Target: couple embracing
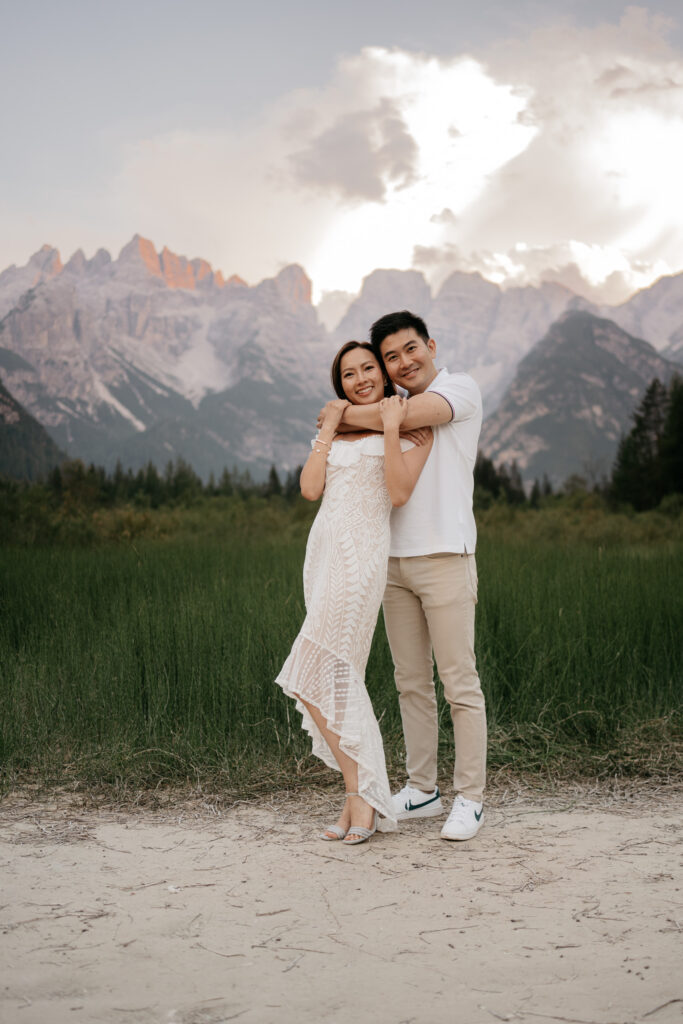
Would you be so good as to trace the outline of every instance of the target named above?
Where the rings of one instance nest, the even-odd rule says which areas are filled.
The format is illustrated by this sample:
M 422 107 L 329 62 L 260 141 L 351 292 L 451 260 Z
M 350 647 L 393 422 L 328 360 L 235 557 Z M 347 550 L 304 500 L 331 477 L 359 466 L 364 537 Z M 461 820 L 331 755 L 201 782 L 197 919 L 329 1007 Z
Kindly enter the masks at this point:
M 447 840 L 471 839 L 482 825 L 486 756 L 486 714 L 474 653 L 474 624 L 477 587 L 475 556 L 476 532 L 472 509 L 473 471 L 482 416 L 481 395 L 470 376 L 436 368 L 436 344 L 422 319 L 405 310 L 381 317 L 370 329 L 371 344 L 348 341 L 334 357 L 331 380 L 338 398 L 325 405 L 300 482 L 302 495 L 311 500 L 324 497 L 308 538 L 304 568 L 305 621 L 276 682 L 296 700 L 316 755 L 343 775 L 347 795 L 338 820 L 320 838 L 352 845 L 366 841 L 375 831 L 394 831 L 399 820 L 436 817 L 444 813 L 437 782 L 438 717 L 433 664 L 435 660 L 451 713 L 455 741 L 454 804 L 440 835 Z M 392 655 L 406 746 L 407 785 L 393 796 L 390 792 L 381 735 L 363 679 L 380 603 Z

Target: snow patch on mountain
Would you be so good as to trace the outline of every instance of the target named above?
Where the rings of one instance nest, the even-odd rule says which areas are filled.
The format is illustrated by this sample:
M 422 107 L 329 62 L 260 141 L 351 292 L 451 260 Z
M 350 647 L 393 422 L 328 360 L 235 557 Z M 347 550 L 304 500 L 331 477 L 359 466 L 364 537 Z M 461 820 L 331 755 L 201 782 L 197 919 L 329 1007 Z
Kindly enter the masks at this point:
M 133 415 L 131 411 L 112 394 L 98 375 L 94 373 L 93 378 L 93 383 L 96 394 L 100 397 L 102 401 L 114 408 L 117 412 L 132 424 L 137 431 L 144 431 L 147 425 Z

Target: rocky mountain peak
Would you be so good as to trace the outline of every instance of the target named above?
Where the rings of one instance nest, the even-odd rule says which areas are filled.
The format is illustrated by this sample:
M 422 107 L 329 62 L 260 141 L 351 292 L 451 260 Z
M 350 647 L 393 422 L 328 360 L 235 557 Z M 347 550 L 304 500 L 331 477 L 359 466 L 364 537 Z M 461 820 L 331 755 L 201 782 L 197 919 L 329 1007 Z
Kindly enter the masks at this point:
M 498 286 L 492 282 L 487 280 L 478 272 L 454 271 L 445 279 L 436 296 L 436 300 L 451 299 L 456 299 L 462 296 L 467 296 L 469 301 L 473 295 L 485 295 L 492 298 L 499 292 Z
M 112 263 L 112 259 L 110 254 L 105 248 L 99 248 L 93 257 L 88 262 L 88 269 L 92 272 L 96 272 L 102 269 Z
M 302 305 L 311 306 L 312 283 L 301 266 L 294 263 L 282 269 L 275 278 L 277 289 L 283 299 L 293 309 Z
M 162 278 L 162 271 L 160 261 L 153 244 L 150 240 L 142 238 L 139 234 L 135 234 L 130 242 L 121 249 L 117 262 L 123 266 L 127 265 L 144 268 L 151 275 Z
M 81 274 L 85 272 L 88 262 L 82 249 L 79 249 L 75 251 L 67 262 L 64 267 L 65 271 L 77 274 Z
M 661 277 L 650 286 L 639 291 L 626 302 L 614 308 L 604 307 L 600 310 L 601 315 L 610 317 L 626 330 L 640 337 L 644 337 L 668 356 L 681 360 L 683 353 L 683 272 L 678 274 Z
M 61 273 L 63 266 L 59 251 L 48 244 L 44 244 L 38 251 L 31 256 L 28 262 L 30 266 L 36 269 L 40 272 L 40 279 L 49 279 Z
M 167 285 L 172 288 L 180 288 L 193 289 L 197 286 L 193 268 L 187 259 L 172 252 L 165 245 L 159 258 L 161 273 Z
M 23 294 L 45 282 L 49 281 L 59 276 L 63 269 L 59 251 L 53 247 L 47 244 L 31 256 L 24 266 L 18 267 L 13 264 L 0 273 L 0 317 L 4 316 L 20 299 Z
M 594 327 L 600 321 L 600 317 L 589 311 L 571 306 L 564 311 L 552 325 L 541 343 L 546 345 L 563 343 L 570 338 L 578 342 L 592 340 Z
M 196 288 L 216 287 L 221 288 L 226 284 L 220 271 L 214 272 L 209 262 L 201 258 L 189 259 L 172 251 L 166 245 L 158 254 L 152 242 L 136 234 L 133 238 L 121 251 L 117 263 L 123 267 L 142 268 L 148 274 L 163 281 L 166 286 L 173 289 L 197 290 Z
M 631 336 L 614 322 L 579 310 L 567 310 L 549 329 L 546 334 L 520 361 L 514 378 L 504 395 L 498 408 L 483 424 L 480 445 L 483 451 L 497 462 L 515 460 L 527 481 L 546 473 L 558 485 L 572 472 L 581 472 L 588 477 L 609 473 L 620 435 L 626 430 L 633 410 L 646 387 L 655 376 L 667 381 L 676 367 L 661 357 L 650 343 Z
M 381 303 L 382 309 L 376 316 L 395 311 L 395 291 L 400 290 L 404 303 L 400 308 L 406 308 L 418 314 L 431 304 L 431 291 L 422 273 L 414 270 L 399 271 L 388 269 L 377 269 L 364 278 L 360 296 L 361 301 Z
M 224 283 L 223 275 L 220 271 L 214 272 L 210 264 L 206 260 L 199 258 L 194 258 L 189 263 L 189 267 L 193 275 L 194 283 L 191 287 L 197 287 L 202 288 L 214 286 L 223 287 Z
M 539 343 L 538 352 L 551 352 L 562 346 L 571 349 L 573 357 L 591 355 L 597 345 L 617 358 L 623 359 L 634 353 L 639 346 L 646 345 L 649 354 L 652 346 L 633 337 L 621 328 L 613 321 L 596 315 L 586 310 L 570 308 L 565 311 L 550 328 L 544 339 Z
M 422 317 L 429 317 L 432 304 L 431 290 L 422 273 L 414 270 L 405 270 L 377 269 L 364 278 L 360 295 L 351 304 L 334 332 L 334 337 L 338 344 L 352 338 L 359 340 L 367 339 L 371 324 L 383 315 L 403 309 L 407 309 Z

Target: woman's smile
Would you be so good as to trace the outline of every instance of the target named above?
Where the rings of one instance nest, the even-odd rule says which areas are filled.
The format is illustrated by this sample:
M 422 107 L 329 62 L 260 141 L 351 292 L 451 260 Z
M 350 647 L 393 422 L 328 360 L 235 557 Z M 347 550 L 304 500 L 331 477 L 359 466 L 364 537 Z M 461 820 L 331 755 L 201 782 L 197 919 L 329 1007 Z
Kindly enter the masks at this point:
M 365 348 L 358 347 L 350 350 L 343 355 L 341 362 L 341 384 L 347 399 L 354 404 L 368 404 L 379 402 L 384 396 L 384 378 L 383 373 L 375 356 Z

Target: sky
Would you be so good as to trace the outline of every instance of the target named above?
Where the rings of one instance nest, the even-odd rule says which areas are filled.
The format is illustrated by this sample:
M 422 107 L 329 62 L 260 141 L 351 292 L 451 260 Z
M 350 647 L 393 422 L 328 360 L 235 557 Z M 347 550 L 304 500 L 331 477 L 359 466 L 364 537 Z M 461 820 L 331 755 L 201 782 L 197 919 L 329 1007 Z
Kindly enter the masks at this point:
M 422 270 L 435 290 L 453 270 L 476 271 L 505 286 L 555 280 L 599 301 L 616 303 L 664 274 L 683 271 L 683 8 L 679 0 L 630 7 L 615 0 L 422 1 L 348 0 L 343 4 L 309 0 L 196 1 L 118 0 L 117 4 L 0 0 L 3 30 L 0 36 L 0 267 L 23 264 L 44 243 L 55 245 L 65 260 L 79 247 L 89 256 L 102 246 L 115 256 L 136 232 L 187 257 L 203 256 L 216 268 L 254 283 L 297 261 L 311 277 L 316 301 L 329 292 L 358 292 L 364 276 L 379 267 Z

